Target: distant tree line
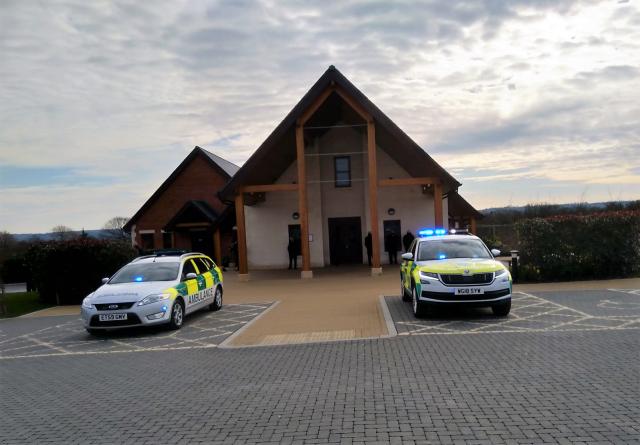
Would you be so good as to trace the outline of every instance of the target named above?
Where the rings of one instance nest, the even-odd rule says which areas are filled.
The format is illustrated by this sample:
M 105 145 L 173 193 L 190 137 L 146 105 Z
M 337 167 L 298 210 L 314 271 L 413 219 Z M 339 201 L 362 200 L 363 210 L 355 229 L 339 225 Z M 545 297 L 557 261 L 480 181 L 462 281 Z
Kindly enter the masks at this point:
M 562 215 L 578 215 L 597 214 L 625 210 L 640 210 L 640 200 L 633 201 L 613 201 L 604 203 L 600 206 L 596 206 L 588 203 L 562 204 L 549 204 L 545 203 L 533 204 L 528 204 L 523 207 L 506 207 L 483 212 L 483 217 L 479 224 L 484 225 L 500 225 L 513 224 L 524 219 L 539 218 L 543 218 Z
M 137 255 L 137 251 L 132 247 L 128 236 L 122 229 L 128 218 L 118 217 L 110 219 L 104 227 L 113 233 L 105 239 L 95 239 L 88 237 L 84 230 L 77 232 L 66 226 L 60 225 L 54 227 L 51 232 L 55 234 L 54 239 L 46 241 L 35 239 L 20 242 L 8 232 L 0 232 L 0 277 L 4 283 L 19 282 L 26 282 L 28 291 L 38 291 L 41 301 L 52 304 L 76 304 L 101 284 L 101 278 L 110 276 Z

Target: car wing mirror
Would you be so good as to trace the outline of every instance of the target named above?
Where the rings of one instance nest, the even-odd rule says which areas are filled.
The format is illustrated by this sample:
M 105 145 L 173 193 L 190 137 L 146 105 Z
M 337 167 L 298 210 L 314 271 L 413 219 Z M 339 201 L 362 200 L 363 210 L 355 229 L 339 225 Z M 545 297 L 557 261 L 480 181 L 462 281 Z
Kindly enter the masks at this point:
M 491 252 L 494 257 L 496 257 L 500 256 L 501 252 L 500 250 L 496 249 L 491 249 Z
M 401 257 L 404 260 L 409 261 L 413 260 L 413 254 L 410 252 L 409 252 L 402 254 Z
M 196 277 L 198 276 L 194 273 L 188 273 L 185 278 L 185 280 L 190 280 L 198 278 Z
M 109 280 L 109 278 L 107 277 L 103 278 L 102 278 L 101 282 L 103 283 L 101 284 L 106 284 Z

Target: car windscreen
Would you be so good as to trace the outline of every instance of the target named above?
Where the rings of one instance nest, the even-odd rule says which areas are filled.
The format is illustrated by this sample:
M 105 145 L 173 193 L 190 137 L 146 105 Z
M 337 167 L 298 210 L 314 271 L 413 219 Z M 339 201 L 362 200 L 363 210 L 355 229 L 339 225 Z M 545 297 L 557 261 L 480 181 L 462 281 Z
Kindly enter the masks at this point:
M 152 263 L 134 263 L 126 265 L 113 276 L 109 282 L 109 284 L 127 283 L 134 282 L 165 281 L 177 280 L 180 262 L 160 262 Z
M 418 249 L 417 261 L 422 261 L 439 260 L 455 258 L 478 258 L 487 259 L 492 257 L 490 253 L 482 242 L 476 239 L 448 239 L 444 240 L 432 240 L 421 242 Z

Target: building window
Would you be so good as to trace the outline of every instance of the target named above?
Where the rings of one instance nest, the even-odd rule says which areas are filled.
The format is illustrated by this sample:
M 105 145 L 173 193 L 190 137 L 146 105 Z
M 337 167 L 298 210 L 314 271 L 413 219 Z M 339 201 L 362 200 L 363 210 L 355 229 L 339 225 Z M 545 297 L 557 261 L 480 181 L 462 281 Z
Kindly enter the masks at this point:
M 141 245 L 140 247 L 145 251 L 149 251 L 154 250 L 154 234 L 152 233 L 143 233 L 140 235 L 141 241 Z
M 351 187 L 351 175 L 350 156 L 342 156 L 334 158 L 335 180 L 335 187 Z
M 166 249 L 171 249 L 174 247 L 173 244 L 173 233 L 171 232 L 163 232 L 162 236 L 163 238 L 163 248 Z

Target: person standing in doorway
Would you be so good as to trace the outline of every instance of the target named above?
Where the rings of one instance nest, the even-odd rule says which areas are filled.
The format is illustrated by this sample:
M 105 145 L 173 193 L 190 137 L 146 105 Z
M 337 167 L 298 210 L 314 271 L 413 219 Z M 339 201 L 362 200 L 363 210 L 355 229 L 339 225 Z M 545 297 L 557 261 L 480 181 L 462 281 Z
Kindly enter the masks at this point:
M 289 257 L 289 265 L 288 270 L 297 269 L 297 259 L 298 253 L 297 244 L 298 244 L 293 236 L 290 236 L 287 248 Z
M 372 235 L 369 231 L 364 240 L 364 244 L 367 252 L 368 264 L 370 266 L 372 266 Z
M 394 232 L 390 231 L 387 237 L 387 246 L 389 257 L 389 264 L 397 264 L 397 252 L 400 248 L 400 236 Z
M 411 244 L 415 238 L 411 231 L 409 229 L 402 239 L 404 250 L 406 253 L 411 245 Z

